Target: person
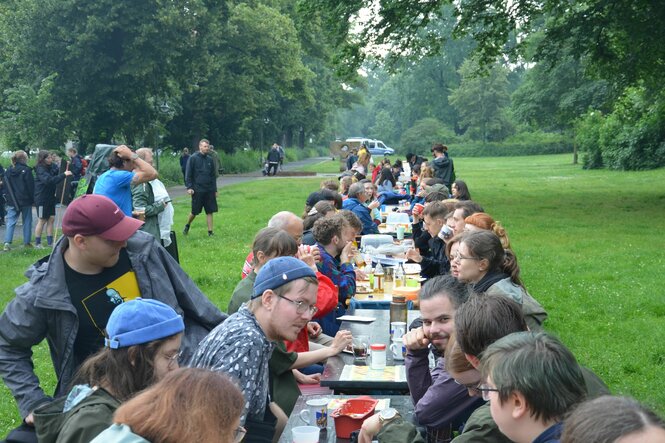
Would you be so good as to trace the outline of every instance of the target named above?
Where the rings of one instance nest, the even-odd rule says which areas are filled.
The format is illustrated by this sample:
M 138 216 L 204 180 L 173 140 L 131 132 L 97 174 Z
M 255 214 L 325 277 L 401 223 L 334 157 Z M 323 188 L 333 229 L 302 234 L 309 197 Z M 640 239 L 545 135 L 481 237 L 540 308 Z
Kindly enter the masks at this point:
M 545 333 L 525 332 L 516 332 L 499 339 L 483 352 L 480 362 L 480 373 L 486 383 L 477 388 L 490 403 L 490 411 L 493 419 L 501 432 L 516 443 L 536 443 L 559 442 L 565 415 L 585 398 L 586 394 L 583 374 L 573 354 L 557 339 Z
M 447 348 L 454 330 L 456 310 L 467 300 L 469 293 L 467 287 L 450 276 L 446 275 L 433 278 L 424 284 L 419 295 L 422 326 L 412 329 L 405 335 L 404 340 L 407 350 L 405 362 L 408 383 L 417 422 L 427 428 L 427 441 L 439 442 L 451 440 L 454 432 L 460 429 L 471 413 L 484 402 L 477 397 L 470 397 L 466 387 L 456 382 L 446 370 Z M 386 427 L 375 417 L 365 422 L 361 430 L 361 441 L 371 441 L 375 435 L 379 442 L 396 442 L 417 441 L 413 424 L 405 422 L 391 423 Z M 429 369 L 429 355 L 431 347 L 445 354 L 437 359 L 435 368 Z
M 205 139 L 201 139 L 199 143 L 199 151 L 193 154 L 187 162 L 185 184 L 188 194 L 192 197 L 191 210 L 187 222 L 183 230 L 183 235 L 187 235 L 191 225 L 196 216 L 205 210 L 208 230 L 208 235 L 213 237 L 213 214 L 218 211 L 217 199 L 217 187 L 214 162 L 210 154 L 209 140 Z
M 214 169 L 214 174 L 216 180 L 222 172 L 221 160 L 219 155 L 215 149 L 214 145 L 210 144 L 209 147 L 209 154 L 213 161 Z
M 194 367 L 201 367 L 223 372 L 237 379 L 246 401 L 240 423 L 248 429 L 248 441 L 267 441 L 280 434 L 287 418 L 279 407 L 270 401 L 269 364 L 276 340 L 295 340 L 302 329 L 311 319 L 316 310 L 316 298 L 318 282 L 314 271 L 302 261 L 294 257 L 277 257 L 267 262 L 257 274 L 251 301 L 208 334 L 201 342 L 190 363 Z M 282 417 L 278 423 L 277 416 Z
M 37 163 L 35 169 L 35 203 L 38 220 L 35 229 L 35 247 L 39 249 L 43 247 L 41 243 L 43 227 L 46 226 L 47 238 L 47 243 L 48 247 L 52 247 L 53 241 L 53 233 L 56 210 L 56 194 L 55 196 L 56 185 L 66 179 L 66 177 L 73 175 L 72 171 L 68 170 L 61 174 L 52 168 L 53 156 L 49 151 L 44 150 L 40 150 L 37 155 Z
M 343 203 L 343 209 L 353 212 L 361 221 L 363 225 L 362 235 L 379 233 L 378 226 L 373 222 L 368 208 L 364 204 L 368 201 L 369 196 L 364 187 L 363 183 L 353 183 L 349 189 L 348 198 Z
M 417 168 L 419 170 L 420 170 L 421 164 L 427 160 L 421 156 L 418 155 L 410 152 L 406 154 L 406 160 L 410 167 L 411 171 L 413 171 Z
M 520 278 L 520 271 L 515 254 L 511 249 L 504 250 L 497 235 L 489 231 L 464 232 L 454 259 L 459 264 L 459 280 L 472 284 L 475 292 L 483 294 L 498 294 L 512 299 L 521 305 L 529 327 L 533 331 L 539 331 L 547 317 L 547 312 L 527 291 Z
M 445 253 L 445 241 L 438 235 L 446 222 L 445 216 L 448 212 L 446 205 L 442 202 L 432 202 L 427 205 L 423 211 L 423 225 L 431 237 L 428 243 L 430 254 L 429 256 L 422 256 L 416 248 L 412 248 L 407 251 L 407 258 L 421 264 L 421 276 L 425 278 L 430 278 L 448 273 L 450 269 L 450 263 Z
M 299 247 L 302 243 L 303 231 L 303 220 L 292 212 L 286 211 L 281 211 L 271 217 L 268 223 L 267 227 L 277 228 L 286 231 L 296 242 Z M 241 274 L 241 278 L 245 278 L 250 274 L 253 269 L 253 254 L 251 249 L 244 262 Z
M 279 171 L 281 172 L 283 169 L 283 164 L 285 156 L 285 152 L 284 149 L 281 145 L 277 144 L 277 149 L 279 153 Z
M 334 204 L 329 201 L 323 200 L 316 203 L 303 220 L 303 244 L 308 245 L 315 245 L 316 241 L 314 238 L 312 230 L 314 223 L 321 218 L 333 216 L 337 212 Z
M 336 191 L 334 191 L 328 188 L 322 188 L 317 191 L 315 191 L 309 194 L 306 200 L 302 218 L 305 219 L 310 211 L 314 206 L 317 203 L 321 201 L 327 201 L 333 204 L 336 209 L 341 209 L 343 200 L 341 195 Z
M 160 381 L 121 405 L 114 414 L 112 425 L 92 440 L 92 443 L 173 443 L 190 441 L 204 443 L 240 443 L 246 431 L 239 423 L 244 401 L 242 394 L 237 385 L 222 373 L 196 368 L 180 368 L 169 373 Z
M 108 159 L 110 169 L 99 176 L 95 183 L 93 193 L 106 196 L 115 202 L 127 216 L 132 216 L 132 202 L 131 185 L 144 183 L 157 178 L 158 174 L 154 168 L 139 157 L 138 154 L 132 152 L 128 146 L 120 145 L 113 150 Z
M 29 281 L 15 289 L 16 297 L 8 303 L 0 317 L 0 374 L 16 400 L 21 414 L 29 425 L 32 421 L 31 413 L 37 406 L 49 401 L 36 376 L 31 358 L 33 346 L 47 338 L 57 382 L 55 396 L 62 396 L 70 386 L 73 374 L 83 361 L 104 345 L 104 329 L 111 313 L 118 303 L 140 297 L 162 301 L 183 315 L 187 328 L 183 340 L 181 361 L 187 360 L 198 343 L 208 332 L 226 318 L 207 298 L 166 251 L 148 234 L 138 231 L 143 222 L 126 216 L 109 198 L 100 195 L 88 194 L 75 199 L 65 211 L 62 222 L 63 237 L 57 242 L 50 256 L 32 265 L 26 273 Z
M 183 180 L 187 179 L 186 178 L 186 169 L 187 163 L 190 157 L 189 149 L 186 146 L 182 151 L 181 155 L 179 159 L 179 162 L 183 177 Z
M 6 210 L 6 203 L 4 182 L 5 169 L 0 163 L 0 226 L 4 226 L 5 222 Z
M 344 176 L 340 178 L 340 194 L 342 195 L 342 199 L 345 200 L 348 198 L 348 191 L 350 187 L 354 182 L 354 177 L 349 175 L 350 176 Z
M 145 223 L 139 229 L 150 234 L 154 237 L 161 243 L 161 234 L 160 225 L 158 217 L 166 208 L 170 204 L 169 200 L 161 200 L 155 201 L 155 196 L 151 182 L 136 183 L 131 186 L 132 203 L 133 207 L 132 215 Z M 152 167 L 153 161 L 153 153 L 151 148 L 139 148 L 136 152 L 140 158 Z M 142 208 L 140 211 L 136 208 Z
M 353 165 L 351 169 L 352 174 L 357 180 L 361 180 L 365 178 L 369 173 L 368 167 L 370 163 L 371 156 L 368 150 L 361 145 L 361 147 L 358 153 L 358 159 Z
M 11 244 L 13 239 L 14 230 L 20 214 L 22 219 L 23 229 L 23 243 L 24 247 L 32 247 L 31 241 L 32 229 L 32 206 L 34 202 L 34 178 L 32 170 L 27 164 L 27 156 L 26 152 L 22 150 L 18 150 L 13 155 L 11 160 L 12 164 L 5 172 L 3 180 L 7 202 L 6 226 L 3 250 L 8 252 L 11 248 Z
M 441 179 L 446 187 L 450 190 L 451 185 L 454 180 L 454 167 L 453 160 L 448 156 L 447 151 L 448 148 L 442 144 L 438 143 L 433 145 L 432 149 L 432 153 L 434 157 L 431 165 L 433 169 L 434 177 Z
M 561 443 L 660 443 L 665 442 L 665 421 L 653 412 L 633 399 L 627 397 L 606 395 L 583 402 L 570 413 L 564 422 L 564 429 L 561 439 Z
M 379 196 L 378 200 L 381 205 L 387 202 L 394 202 L 405 198 L 405 196 L 396 191 L 396 186 L 397 182 L 393 173 L 393 172 L 389 166 L 385 166 L 380 172 L 376 183 Z
M 69 159 L 69 163 L 68 170 L 72 172 L 72 176 L 70 200 L 74 200 L 78 182 L 85 173 L 85 169 L 83 159 L 75 147 L 71 147 L 67 149 L 66 154 Z
M 480 357 L 487 347 L 501 338 L 513 333 L 528 331 L 528 327 L 520 305 L 511 299 L 498 295 L 473 294 L 456 312 L 455 327 L 455 333 L 460 350 L 474 367 L 478 368 L 480 364 Z M 462 434 L 453 441 L 459 443 L 481 441 L 509 441 L 500 432 L 490 413 L 490 404 L 485 404 L 476 410 L 470 417 L 465 426 Z M 608 388 L 600 378 L 587 368 L 581 367 L 582 373 L 584 378 L 587 397 L 592 398 L 609 393 Z M 482 381 L 480 372 L 476 371 L 473 379 L 473 372 L 463 382 L 471 386 L 479 387 Z M 474 388 L 473 395 L 480 395 L 480 391 Z
M 346 160 L 346 170 L 349 171 L 351 170 L 354 164 L 358 159 L 357 152 L 359 151 L 355 148 L 351 148 L 350 152 Z
M 511 246 L 509 238 L 505 229 L 500 222 L 494 220 L 490 215 L 483 212 L 477 212 L 464 219 L 464 226 L 463 231 L 465 232 L 483 230 L 492 231 L 498 236 L 504 249 L 511 249 Z
M 472 201 L 468 200 L 466 201 L 458 201 L 455 205 L 453 214 L 452 219 L 452 226 L 454 234 L 461 234 L 464 230 L 465 223 L 465 219 L 471 215 L 478 212 L 484 212 L 484 209 L 480 205 Z
M 271 169 L 273 177 L 277 173 L 280 161 L 280 153 L 278 149 L 278 144 L 274 143 L 269 151 L 267 156 L 268 166 L 267 175 L 270 176 Z
M 355 237 L 355 232 L 352 226 L 347 222 L 342 214 L 336 214 L 331 217 L 318 220 L 313 226 L 313 233 L 316 243 L 321 255 L 321 259 L 317 266 L 318 270 L 324 275 L 328 277 L 338 289 L 337 309 L 319 320 L 324 334 L 334 336 L 341 326 L 336 317 L 344 315 L 347 301 L 356 293 L 356 275 L 351 260 L 355 251 L 352 241 Z
M 452 198 L 462 201 L 467 200 L 472 200 L 467 184 L 461 180 L 455 180 L 452 185 L 451 190 Z
M 120 404 L 164 377 L 170 371 L 177 369 L 183 331 L 185 327 L 182 317 L 171 307 L 157 300 L 138 298 L 116 306 L 109 318 L 106 327 L 107 336 L 104 347 L 85 361 L 78 372 L 75 385 L 68 395 L 35 410 L 34 415 L 35 427 L 39 441 L 67 443 L 88 443 L 111 424 L 113 414 Z
M 455 278 L 459 278 L 459 262 L 453 259 L 457 254 L 459 247 L 459 243 L 463 235 L 454 235 L 447 240 L 445 251 L 447 256 L 450 263 L 450 274 Z
M 378 199 L 377 191 L 377 187 L 368 179 L 364 179 L 359 182 L 363 184 L 367 198 L 366 202 L 364 204 L 369 211 L 371 219 L 377 226 L 382 223 L 382 218 L 380 209 L 381 205 Z

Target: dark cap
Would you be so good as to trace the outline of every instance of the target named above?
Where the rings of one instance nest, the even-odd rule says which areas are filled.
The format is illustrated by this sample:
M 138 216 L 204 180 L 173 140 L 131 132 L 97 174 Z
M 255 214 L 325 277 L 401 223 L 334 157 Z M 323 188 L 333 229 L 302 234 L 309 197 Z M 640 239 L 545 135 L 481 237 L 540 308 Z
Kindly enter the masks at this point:
M 78 234 L 85 236 L 98 236 L 107 240 L 118 241 L 126 241 L 143 225 L 142 221 L 126 216 L 118 206 L 110 199 L 102 195 L 88 194 L 75 199 L 68 207 L 62 219 L 62 231 L 67 237 L 72 237 Z

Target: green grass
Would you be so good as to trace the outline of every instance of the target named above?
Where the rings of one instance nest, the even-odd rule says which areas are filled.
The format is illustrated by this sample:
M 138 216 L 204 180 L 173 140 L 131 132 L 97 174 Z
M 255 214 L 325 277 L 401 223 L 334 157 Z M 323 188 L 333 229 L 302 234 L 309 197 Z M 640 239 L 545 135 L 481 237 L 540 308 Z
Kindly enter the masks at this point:
M 571 155 L 505 158 L 455 158 L 457 177 L 468 182 L 473 198 L 506 227 L 522 268 L 522 275 L 530 293 L 544 305 L 550 314 L 545 328 L 558 336 L 570 347 L 581 363 L 589 367 L 606 381 L 614 393 L 631 395 L 665 414 L 665 391 L 659 388 L 665 367 L 665 295 L 662 277 L 665 263 L 665 169 L 642 172 L 586 171 L 571 164 Z M 240 276 L 241 267 L 254 235 L 276 211 L 285 210 L 301 213 L 306 196 L 317 188 L 322 178 L 300 179 L 278 179 L 237 184 L 221 190 L 214 238 L 208 238 L 203 217 L 195 221 L 188 237 L 178 236 L 182 266 L 220 308 L 225 309 L 232 291 Z M 13 296 L 13 288 L 26 280 L 22 272 L 41 255 L 37 251 L 17 251 L 0 255 L 0 306 L 4 306 Z M 9 391 L 2 385 L 0 389 L 0 436 L 18 424 L 18 415 Z M 43 344 L 35 350 L 36 371 L 47 391 L 52 391 L 55 383 L 47 350 Z M 175 201 L 177 231 L 182 227 L 189 208 L 188 201 L 182 198 Z M 326 161 L 312 168 L 321 172 L 337 172 L 337 162 Z

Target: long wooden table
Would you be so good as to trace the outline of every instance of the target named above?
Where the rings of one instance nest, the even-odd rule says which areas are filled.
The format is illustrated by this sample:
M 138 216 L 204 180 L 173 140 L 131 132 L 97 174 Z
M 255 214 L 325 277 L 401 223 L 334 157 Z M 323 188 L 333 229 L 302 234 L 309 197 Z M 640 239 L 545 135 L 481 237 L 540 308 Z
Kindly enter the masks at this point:
M 286 426 L 279 440 L 280 443 L 292 443 L 292 427 L 301 426 L 307 425 L 300 419 L 299 413 L 306 408 L 306 401 L 318 398 L 351 398 L 355 396 L 339 395 L 307 395 L 305 396 L 300 396 L 290 416 Z M 371 398 L 379 399 L 386 398 L 390 398 L 390 407 L 397 409 L 405 420 L 412 421 L 414 408 L 410 396 L 404 395 L 375 395 Z M 329 410 L 328 427 L 320 432 L 319 439 L 319 443 L 345 443 L 350 441 L 347 439 L 337 438 L 334 425 L 334 420 L 330 415 Z
M 408 393 L 408 386 L 406 381 L 380 380 L 369 378 L 353 380 L 340 380 L 344 369 L 345 365 L 354 365 L 354 358 L 352 354 L 342 353 L 327 360 L 321 380 L 321 386 L 332 388 L 335 393 L 358 394 L 367 394 L 376 392 L 393 393 Z M 346 314 L 374 317 L 375 321 L 371 323 L 364 323 L 344 321 L 341 325 L 341 329 L 350 330 L 353 335 L 368 335 L 371 343 L 382 343 L 390 346 L 390 318 L 388 310 L 357 309 L 351 309 Z M 394 361 L 391 353 L 387 348 L 387 366 L 399 366 L 398 370 L 404 370 L 404 361 Z M 421 315 L 419 311 L 412 310 L 408 312 L 408 324 Z

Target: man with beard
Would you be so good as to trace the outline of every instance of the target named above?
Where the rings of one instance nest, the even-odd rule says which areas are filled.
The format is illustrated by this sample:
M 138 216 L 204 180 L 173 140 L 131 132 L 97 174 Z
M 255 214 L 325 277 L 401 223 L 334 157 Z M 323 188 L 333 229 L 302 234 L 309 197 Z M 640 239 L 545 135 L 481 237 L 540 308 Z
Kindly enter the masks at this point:
M 338 288 L 338 305 L 337 309 L 319 320 L 325 334 L 331 336 L 335 336 L 341 324 L 335 319 L 345 313 L 346 301 L 354 295 L 356 290 L 356 275 L 351 262 L 354 252 L 353 241 L 356 231 L 346 220 L 342 214 L 338 213 L 331 217 L 317 220 L 313 228 L 313 234 L 321 255 L 321 260 L 317 265 L 319 272 L 328 277 Z
M 411 330 L 405 335 L 404 340 L 407 350 L 405 362 L 407 374 L 407 381 L 415 408 L 415 415 L 418 423 L 427 428 L 427 442 L 450 441 L 454 432 L 459 430 L 472 412 L 484 403 L 481 398 L 469 396 L 467 388 L 455 382 L 454 378 L 445 370 L 445 357 L 439 357 L 433 370 L 429 369 L 429 357 L 430 347 L 434 348 L 442 355 L 454 330 L 455 311 L 468 299 L 468 287 L 449 275 L 433 277 L 423 286 L 419 296 L 422 326 Z M 371 441 L 372 436 L 377 435 L 379 442 L 384 440 L 382 428 L 388 421 L 372 420 L 363 425 L 361 441 Z M 400 434 L 400 441 L 411 441 L 402 432 L 401 426 L 396 426 L 391 432 L 394 436 Z M 393 440 L 386 436 L 388 442 Z
M 240 423 L 249 431 L 244 441 L 270 441 L 274 435 L 279 435 L 286 422 L 286 416 L 280 408 L 270 400 L 269 361 L 275 346 L 275 341 L 282 340 L 294 341 L 316 312 L 317 289 L 318 283 L 315 272 L 304 262 L 293 257 L 278 257 L 267 262 L 261 269 L 256 278 L 251 301 L 208 334 L 201 342 L 190 364 L 194 367 L 200 367 L 223 372 L 236 379 L 246 401 Z

